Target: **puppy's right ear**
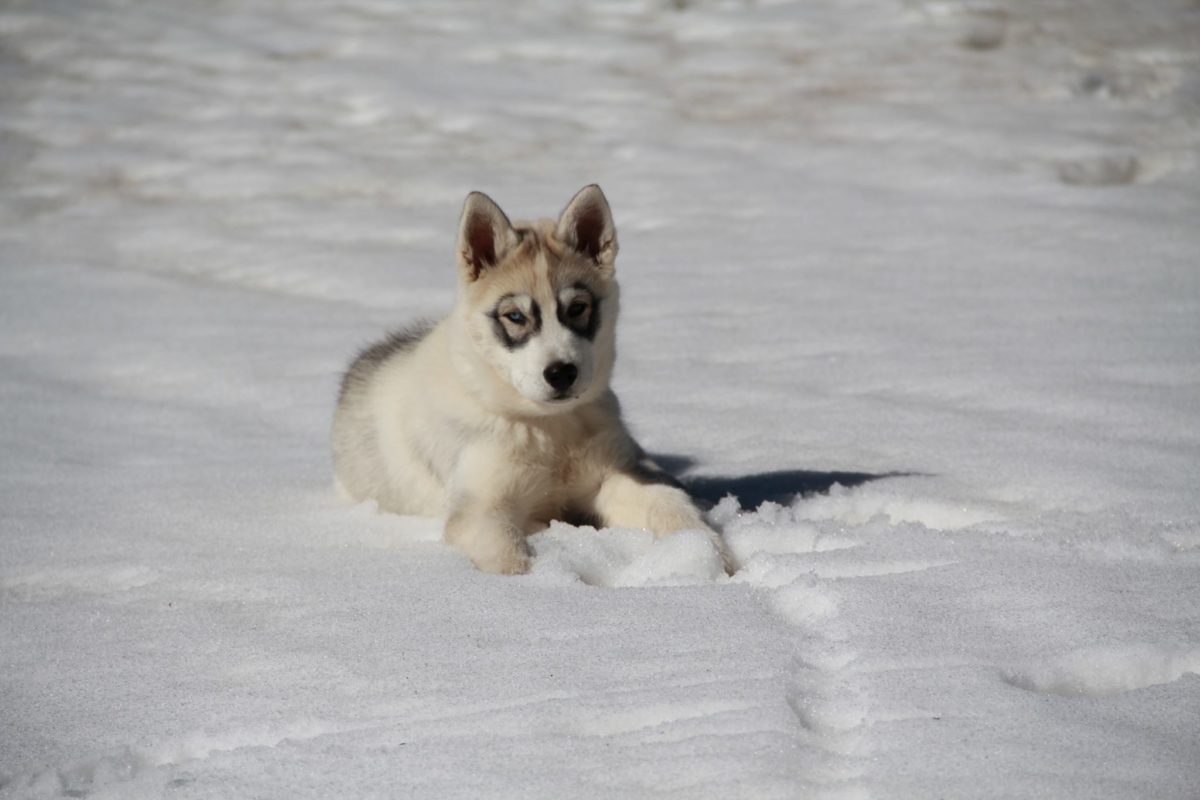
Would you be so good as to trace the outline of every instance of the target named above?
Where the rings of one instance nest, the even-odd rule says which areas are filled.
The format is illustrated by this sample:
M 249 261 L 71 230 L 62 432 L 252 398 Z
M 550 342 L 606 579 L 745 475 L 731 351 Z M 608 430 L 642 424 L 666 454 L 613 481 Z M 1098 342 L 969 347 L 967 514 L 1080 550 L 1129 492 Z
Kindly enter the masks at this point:
M 477 280 L 484 270 L 494 266 L 502 260 L 507 251 L 518 243 L 519 239 L 508 218 L 495 202 L 482 192 L 472 192 L 467 196 L 461 215 L 457 247 L 457 263 L 467 281 Z
M 556 238 L 581 254 L 590 258 L 604 271 L 611 273 L 618 248 L 615 227 L 609 205 L 599 185 L 593 184 L 582 188 L 571 200 L 561 214 L 556 227 Z

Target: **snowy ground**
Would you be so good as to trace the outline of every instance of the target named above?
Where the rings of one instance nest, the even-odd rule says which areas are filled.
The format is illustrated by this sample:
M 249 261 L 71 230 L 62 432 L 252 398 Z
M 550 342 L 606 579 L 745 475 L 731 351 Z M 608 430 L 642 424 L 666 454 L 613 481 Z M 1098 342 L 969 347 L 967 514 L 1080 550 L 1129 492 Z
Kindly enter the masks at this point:
M 0 12 L 0 798 L 483 797 L 1200 797 L 1200 6 L 1190 0 L 1063 0 L 528 4 L 300 0 L 207 3 L 19 0 Z M 482 188 L 517 216 L 554 214 L 577 188 L 601 182 L 618 216 L 624 305 L 616 386 L 641 441 L 710 500 L 744 569 L 719 578 L 698 539 L 557 526 L 537 536 L 534 574 L 514 579 L 483 575 L 438 541 L 438 523 L 342 506 L 332 497 L 326 436 L 339 371 L 351 354 L 385 328 L 450 306 L 454 222 L 466 191 Z

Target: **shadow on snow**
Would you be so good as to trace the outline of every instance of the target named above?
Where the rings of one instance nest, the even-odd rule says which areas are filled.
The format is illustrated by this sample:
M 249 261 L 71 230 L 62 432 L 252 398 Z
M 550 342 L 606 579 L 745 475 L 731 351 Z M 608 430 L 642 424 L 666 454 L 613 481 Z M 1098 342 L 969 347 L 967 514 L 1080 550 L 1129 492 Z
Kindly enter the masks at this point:
M 851 488 L 881 479 L 914 475 L 920 473 L 902 472 L 874 473 L 846 471 L 779 470 L 740 476 L 683 476 L 678 479 L 691 495 L 698 500 L 714 504 L 730 493 L 737 497 L 742 508 L 756 508 L 767 500 L 786 505 L 799 496 L 826 493 L 835 485 Z M 687 456 L 654 454 L 650 457 L 665 470 L 675 475 L 685 471 L 696 463 Z

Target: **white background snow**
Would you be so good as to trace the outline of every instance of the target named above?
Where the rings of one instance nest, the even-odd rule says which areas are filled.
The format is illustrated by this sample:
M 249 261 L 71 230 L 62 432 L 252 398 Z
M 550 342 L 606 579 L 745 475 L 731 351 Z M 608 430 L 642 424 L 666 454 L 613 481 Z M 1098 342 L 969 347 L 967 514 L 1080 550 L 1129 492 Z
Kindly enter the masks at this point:
M 971 797 L 1197 798 L 1200 789 L 1200 7 L 1194 0 L 1092 0 L 525 3 L 16 0 L 0 13 L 0 798 Z M 452 242 L 462 197 L 480 188 L 516 216 L 553 216 L 577 188 L 595 180 L 605 188 L 618 220 L 624 297 L 616 387 L 639 439 L 709 500 L 743 569 L 719 576 L 701 537 L 555 527 L 536 536 L 533 574 L 512 579 L 481 574 L 439 540 L 439 523 L 339 505 L 331 490 L 327 432 L 340 369 L 385 328 L 446 311 L 453 299 Z

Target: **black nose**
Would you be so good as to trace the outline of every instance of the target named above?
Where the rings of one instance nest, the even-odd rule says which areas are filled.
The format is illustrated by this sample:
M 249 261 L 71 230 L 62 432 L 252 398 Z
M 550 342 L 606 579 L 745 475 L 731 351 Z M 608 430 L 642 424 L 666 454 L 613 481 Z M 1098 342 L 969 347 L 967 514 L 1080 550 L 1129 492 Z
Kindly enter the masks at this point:
M 575 382 L 578 374 L 578 369 L 574 364 L 561 362 L 553 362 L 544 371 L 544 378 L 549 385 L 558 392 L 563 392 Z

